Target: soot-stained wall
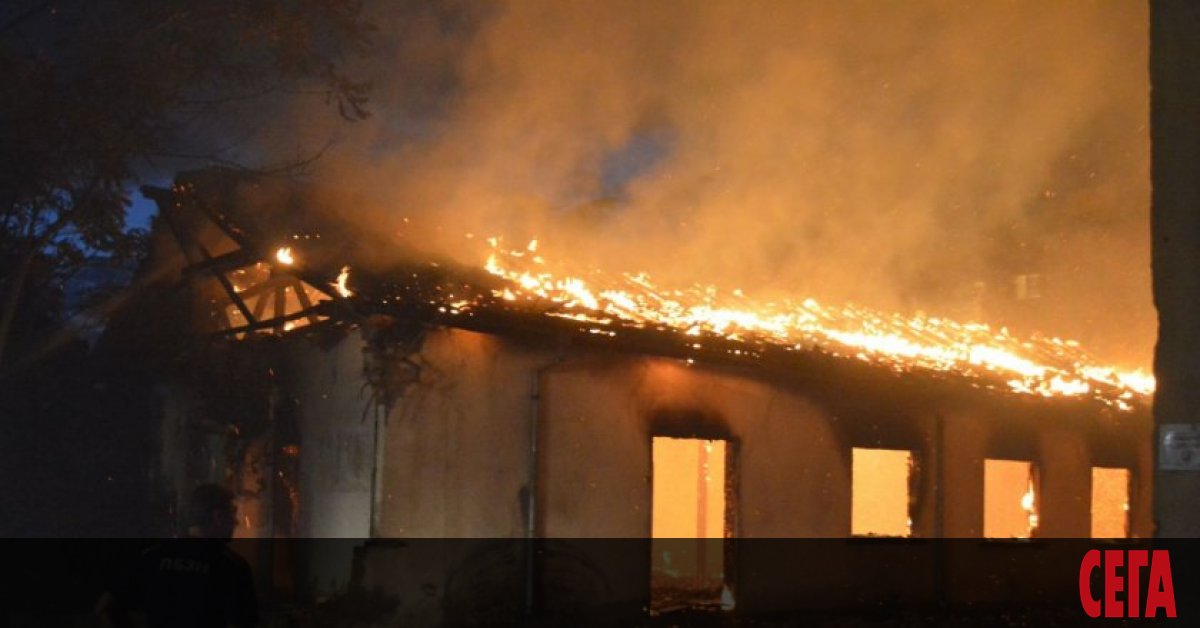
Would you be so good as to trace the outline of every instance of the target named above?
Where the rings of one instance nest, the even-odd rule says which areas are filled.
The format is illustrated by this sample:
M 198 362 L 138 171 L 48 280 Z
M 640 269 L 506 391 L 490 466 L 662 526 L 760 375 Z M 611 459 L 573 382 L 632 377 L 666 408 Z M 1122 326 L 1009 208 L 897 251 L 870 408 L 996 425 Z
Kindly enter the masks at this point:
M 483 577 L 479 561 L 490 561 L 512 587 L 524 580 L 524 557 L 482 539 L 520 539 L 528 533 L 529 498 L 534 497 L 535 536 L 557 539 L 644 539 L 650 535 L 652 499 L 651 439 L 655 435 L 729 439 L 734 452 L 731 500 L 735 535 L 740 538 L 848 537 L 850 531 L 852 447 L 912 449 L 919 463 L 912 514 L 914 536 L 979 538 L 983 529 L 984 460 L 990 458 L 1030 460 L 1038 467 L 1039 537 L 1088 537 L 1090 530 L 1091 467 L 1124 467 L 1132 471 L 1131 530 L 1138 537 L 1152 534 L 1150 422 L 1144 412 L 1121 413 L 1083 404 L 990 394 L 982 391 L 935 392 L 888 373 L 840 383 L 779 377 L 613 351 L 544 347 L 462 330 L 435 330 L 429 333 L 416 360 L 422 368 L 419 382 L 393 407 L 382 435 L 375 534 L 384 538 L 477 538 L 479 543 L 426 547 L 378 544 L 368 563 L 381 582 L 400 582 L 393 559 L 433 551 L 441 568 L 428 569 L 410 601 L 444 613 L 457 605 L 444 602 L 456 587 Z M 924 558 L 901 571 L 872 568 L 891 541 L 851 541 L 862 567 L 814 577 L 763 570 L 762 565 L 808 564 L 812 556 L 780 556 L 788 545 L 771 547 L 769 556 L 755 556 L 756 545 L 738 552 L 729 566 L 743 610 L 781 610 L 804 598 L 819 606 L 856 601 L 863 574 L 871 574 L 869 589 L 919 599 L 971 594 L 990 588 L 947 576 Z M 567 542 L 537 567 L 544 571 L 574 568 L 553 564 L 553 555 L 568 555 L 598 581 L 590 586 L 635 608 L 645 604 L 649 589 L 649 545 L 644 556 L 610 551 L 604 544 Z M 1018 591 L 1000 587 L 997 596 L 1020 596 Z M 360 382 L 348 377 L 343 386 L 361 387 Z M 535 445 L 536 475 L 530 473 Z
M 298 535 L 305 538 L 365 538 L 371 534 L 372 480 L 375 465 L 374 420 L 367 395 L 362 386 L 362 341 L 356 333 L 329 349 L 293 346 L 294 358 L 289 361 L 296 403 L 295 410 L 300 433 L 299 450 L 302 462 L 298 467 L 299 508 L 297 526 Z
M 530 483 L 536 490 L 536 536 L 567 538 L 649 537 L 651 521 L 651 437 L 672 436 L 730 439 L 736 446 L 735 529 L 738 537 L 846 537 L 850 530 L 850 449 L 857 446 L 913 450 L 919 463 L 913 527 L 915 536 L 980 537 L 983 529 L 983 461 L 987 458 L 1030 460 L 1039 469 L 1039 536 L 1086 537 L 1090 531 L 1091 467 L 1120 466 L 1132 471 L 1131 531 L 1138 536 L 1150 535 L 1150 425 L 1143 413 L 1121 413 L 1078 404 L 989 396 L 983 392 L 954 395 L 904 394 L 903 386 L 830 393 L 803 381 L 787 382 L 679 361 L 610 352 L 533 348 L 498 337 L 458 330 L 432 331 L 417 359 L 422 366 L 421 378 L 390 414 L 382 459 L 378 535 L 386 537 L 518 537 L 526 534 Z M 531 481 L 530 457 L 536 439 L 537 475 Z
M 396 404 L 388 418 L 382 467 L 378 535 L 384 537 L 518 538 L 526 534 L 527 488 L 530 464 L 529 431 L 532 409 L 532 381 L 535 370 L 552 359 L 547 353 L 518 346 L 494 336 L 449 330 L 431 331 L 414 360 L 421 365 L 420 381 Z
M 403 617 L 433 624 L 486 604 L 492 612 L 519 613 L 528 592 L 550 579 L 571 586 L 538 593 L 541 607 L 569 606 L 580 598 L 600 598 L 625 611 L 639 612 L 649 601 L 653 436 L 727 439 L 732 451 L 729 500 L 733 534 L 740 539 L 843 538 L 851 533 L 851 448 L 911 449 L 918 463 L 911 512 L 914 541 L 858 539 L 839 545 L 735 544 L 725 564 L 740 610 L 752 612 L 859 603 L 879 599 L 936 600 L 975 599 L 985 590 L 1004 600 L 1038 595 L 1028 576 L 974 583 L 972 562 L 998 551 L 1017 552 L 1001 562 L 1015 566 L 1038 545 L 982 541 L 971 549 L 937 553 L 922 537 L 980 538 L 983 530 L 984 459 L 1030 460 L 1038 467 L 1039 537 L 1088 537 L 1092 466 L 1123 467 L 1132 471 L 1131 530 L 1137 536 L 1151 535 L 1151 424 L 1144 412 L 1122 413 L 1081 404 L 993 394 L 965 387 L 930 386 L 908 377 L 868 369 L 850 377 L 817 372 L 810 376 L 713 366 L 560 343 L 541 344 L 458 330 L 429 330 L 414 361 L 421 366 L 419 378 L 377 424 L 363 375 L 363 340 L 355 333 L 326 348 L 297 342 L 288 379 L 301 435 L 299 535 L 373 537 L 362 557 L 361 580 L 399 596 Z M 350 578 L 350 554 L 311 558 L 319 572 Z M 519 541 L 529 534 L 554 540 L 532 556 Z M 839 548 L 836 556 L 813 556 L 814 547 Z M 895 561 L 904 568 L 878 570 L 880 560 Z M 823 561 L 842 566 L 836 570 L 806 568 Z M 468 542 L 440 542 L 427 539 L 475 539 Z M 614 543 L 580 539 L 626 539 Z

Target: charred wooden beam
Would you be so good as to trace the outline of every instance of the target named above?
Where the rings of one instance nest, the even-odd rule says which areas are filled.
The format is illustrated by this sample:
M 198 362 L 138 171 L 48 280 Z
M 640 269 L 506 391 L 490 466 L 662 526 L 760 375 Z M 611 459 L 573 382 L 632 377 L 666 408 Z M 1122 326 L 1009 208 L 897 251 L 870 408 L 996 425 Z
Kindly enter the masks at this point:
M 277 330 L 282 327 L 285 323 L 307 318 L 313 318 L 328 315 L 322 304 L 317 304 L 311 309 L 298 311 L 287 315 L 274 317 L 238 327 L 233 327 L 220 331 L 216 336 L 232 336 L 243 333 L 255 332 L 267 329 Z

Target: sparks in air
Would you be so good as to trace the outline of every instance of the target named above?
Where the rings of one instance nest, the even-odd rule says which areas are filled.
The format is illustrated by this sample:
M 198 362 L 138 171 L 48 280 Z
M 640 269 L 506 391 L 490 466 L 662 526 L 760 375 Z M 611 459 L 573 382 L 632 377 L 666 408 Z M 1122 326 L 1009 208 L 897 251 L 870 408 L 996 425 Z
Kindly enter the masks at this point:
M 1013 392 L 1050 397 L 1094 396 L 1122 410 L 1131 409 L 1133 402 L 1154 392 L 1154 377 L 1141 371 L 1123 371 L 1093 363 L 1075 342 L 1056 338 L 1018 339 L 1006 329 L 927 316 L 906 317 L 853 306 L 825 306 L 813 300 L 764 304 L 749 301 L 739 289 L 725 293 L 712 286 L 697 286 L 682 290 L 660 290 L 645 273 L 613 275 L 595 271 L 571 274 L 555 272 L 538 252 L 536 239 L 520 249 L 504 249 L 501 238 L 493 237 L 484 267 L 489 273 L 506 280 L 510 286 L 493 292 L 495 297 L 508 301 L 534 300 L 558 303 L 561 311 L 550 314 L 602 327 L 620 324 L 673 329 L 689 336 L 715 335 L 731 340 L 770 343 L 800 349 L 815 347 L 829 353 L 884 364 L 896 369 L 923 368 L 999 378 Z

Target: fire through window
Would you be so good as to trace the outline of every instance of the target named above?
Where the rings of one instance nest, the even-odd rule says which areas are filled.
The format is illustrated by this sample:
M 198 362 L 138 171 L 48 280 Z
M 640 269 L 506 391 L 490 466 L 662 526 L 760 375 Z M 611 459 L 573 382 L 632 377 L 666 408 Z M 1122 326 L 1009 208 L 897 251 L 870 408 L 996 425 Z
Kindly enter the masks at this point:
M 1035 535 L 1038 525 L 1038 500 L 1036 474 L 1036 467 L 1030 461 L 986 459 L 984 471 L 984 537 L 999 539 L 1026 539 Z
M 1092 471 L 1091 514 L 1091 538 L 1125 538 L 1129 536 L 1129 495 L 1130 473 L 1128 469 L 1094 467 Z
M 652 509 L 652 604 L 659 610 L 675 606 L 704 605 L 730 605 L 729 593 L 725 585 L 725 538 L 730 528 L 727 516 L 727 441 L 656 437 L 652 441 L 653 486 Z
M 852 453 L 852 485 L 851 534 L 855 536 L 907 537 L 912 535 L 912 521 L 910 512 L 912 479 L 914 475 L 914 459 L 911 451 L 903 450 L 853 448 Z

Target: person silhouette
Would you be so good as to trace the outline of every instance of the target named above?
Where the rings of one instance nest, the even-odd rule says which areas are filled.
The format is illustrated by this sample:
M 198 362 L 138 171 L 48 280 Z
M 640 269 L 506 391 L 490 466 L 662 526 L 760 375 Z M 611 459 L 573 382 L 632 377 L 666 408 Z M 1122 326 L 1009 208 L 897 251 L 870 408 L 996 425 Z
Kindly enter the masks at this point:
M 107 626 L 125 625 L 139 616 L 148 628 L 250 628 L 258 624 L 257 603 L 250 564 L 227 547 L 238 521 L 232 492 L 216 484 L 202 484 L 194 490 L 188 502 L 187 526 L 183 537 L 164 541 L 149 548 L 136 559 L 132 567 L 98 603 L 96 612 Z

